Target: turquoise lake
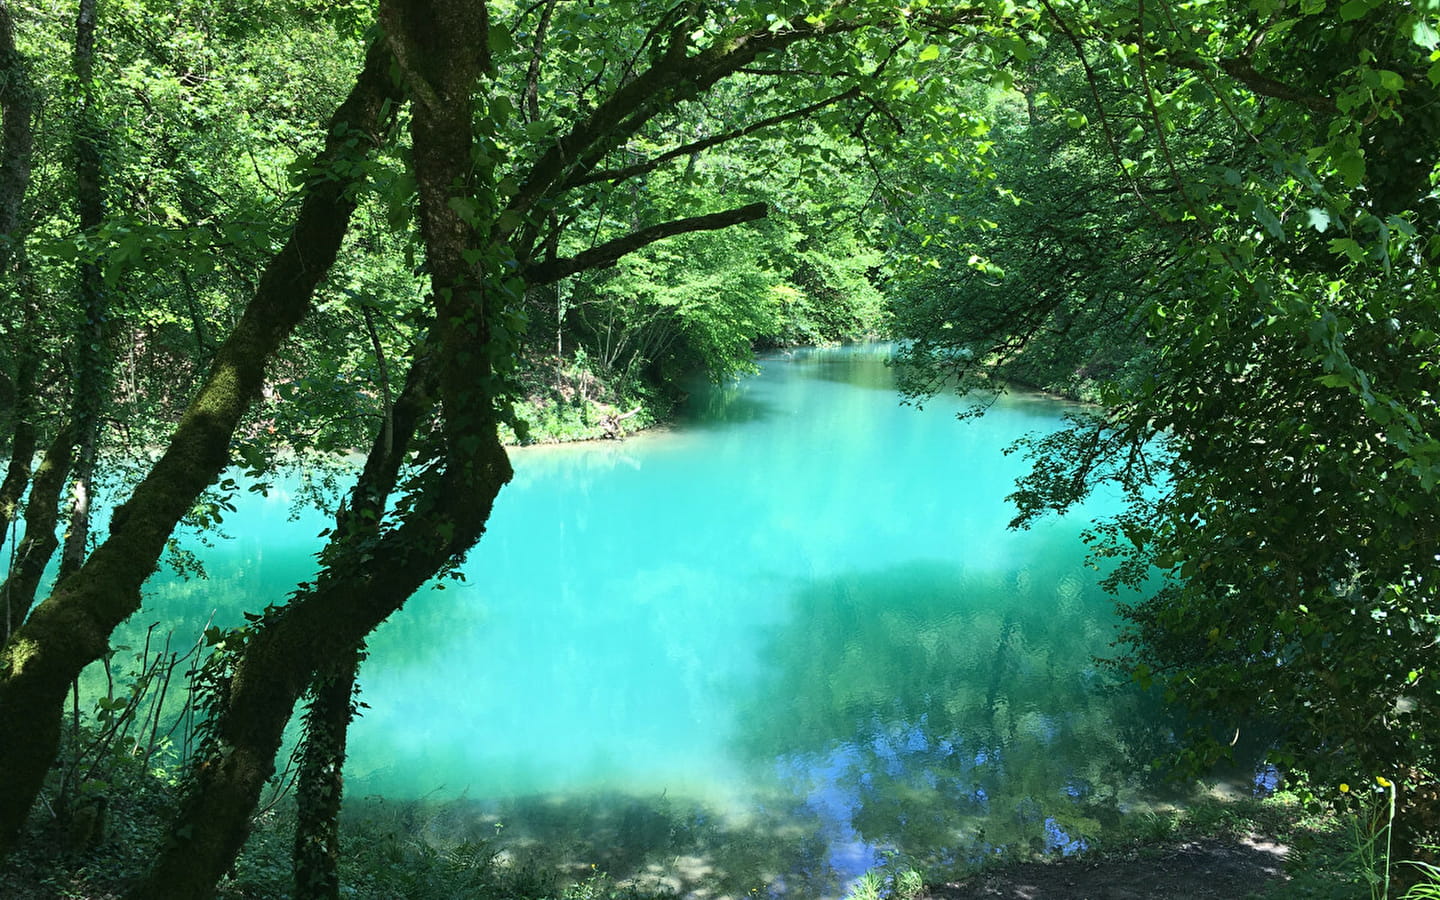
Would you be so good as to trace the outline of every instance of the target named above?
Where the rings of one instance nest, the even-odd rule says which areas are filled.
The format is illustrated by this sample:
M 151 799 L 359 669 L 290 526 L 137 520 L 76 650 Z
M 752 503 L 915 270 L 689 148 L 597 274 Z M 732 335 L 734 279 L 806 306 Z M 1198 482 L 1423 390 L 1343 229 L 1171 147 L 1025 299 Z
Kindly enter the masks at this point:
M 698 385 L 677 427 L 616 442 L 516 450 L 514 482 L 502 492 L 485 537 L 463 567 L 465 581 L 420 593 L 374 635 L 362 679 L 366 710 L 353 726 L 346 787 L 357 815 L 373 815 L 403 799 L 426 798 L 428 837 L 439 845 L 480 838 L 579 873 L 594 869 L 705 896 L 838 897 L 865 869 L 885 861 L 940 871 L 1007 850 L 1074 851 L 1106 821 L 1150 796 L 1138 779 L 1163 732 L 1098 663 L 1116 637 L 1115 599 L 1099 590 L 1079 534 L 1106 499 L 1022 533 L 1006 530 L 1014 511 L 1005 500 L 1025 460 L 1001 451 L 1026 433 L 1059 427 L 1065 405 L 1028 395 L 1003 397 L 978 423 L 956 422 L 959 400 L 939 397 L 921 410 L 900 405 L 885 345 L 802 351 L 761 359 L 759 374 L 724 386 Z M 212 547 L 195 546 L 209 572 L 206 580 L 153 579 L 131 632 L 158 620 L 190 642 L 210 618 L 229 625 L 309 579 L 327 516 L 299 505 L 292 487 L 243 497 Z

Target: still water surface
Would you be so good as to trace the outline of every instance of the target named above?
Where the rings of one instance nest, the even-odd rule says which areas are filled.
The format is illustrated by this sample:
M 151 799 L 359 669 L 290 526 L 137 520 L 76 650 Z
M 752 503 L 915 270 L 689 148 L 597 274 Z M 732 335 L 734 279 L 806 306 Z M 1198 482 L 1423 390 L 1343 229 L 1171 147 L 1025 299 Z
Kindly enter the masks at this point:
M 514 482 L 502 492 L 486 535 L 464 567 L 465 582 L 421 593 L 375 634 L 362 680 L 367 709 L 353 727 L 347 786 L 351 797 L 450 799 L 436 841 L 485 836 L 549 849 L 557 862 L 719 893 L 828 897 L 887 856 L 941 869 L 1013 848 L 1070 852 L 1138 794 L 1131 774 L 1155 753 L 1143 717 L 1094 661 L 1114 639 L 1114 599 L 1098 591 L 1078 534 L 1105 501 L 1027 532 L 1009 532 L 1006 496 L 1024 461 L 1001 450 L 1025 433 L 1059 427 L 1062 404 L 1031 397 L 1005 398 L 978 424 L 957 423 L 955 401 L 937 400 L 921 410 L 899 405 L 883 345 L 797 352 L 763 360 L 760 374 L 723 387 L 698 386 L 680 427 L 618 443 L 519 450 Z M 309 576 L 325 517 L 309 511 L 293 518 L 290 495 L 273 490 L 269 498 L 249 497 L 225 525 L 232 538 L 202 549 L 210 580 L 152 584 L 146 615 L 198 631 L 214 607 L 221 623 L 273 602 Z

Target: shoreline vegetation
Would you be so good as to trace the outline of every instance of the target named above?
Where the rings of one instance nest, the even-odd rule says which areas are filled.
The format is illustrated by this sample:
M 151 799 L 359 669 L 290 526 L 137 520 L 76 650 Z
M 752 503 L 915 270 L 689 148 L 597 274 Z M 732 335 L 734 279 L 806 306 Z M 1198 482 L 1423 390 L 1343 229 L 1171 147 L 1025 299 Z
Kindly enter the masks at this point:
M 528 425 L 523 440 L 510 425 L 501 428 L 507 450 L 627 439 L 641 433 L 672 428 L 689 392 L 671 383 L 650 385 L 641 390 L 621 392 L 610 379 L 586 371 L 580 376 L 558 376 L 553 380 L 540 380 L 533 373 L 525 379 L 527 394 L 517 405 L 517 416 Z M 1040 398 L 1091 407 L 1099 406 L 1098 383 L 1093 379 L 1078 377 L 1022 377 L 1010 372 L 995 390 L 999 392 Z M 812 343 L 772 343 L 756 349 L 756 361 L 801 350 L 872 344 L 897 346 L 893 340 L 877 333 Z M 746 377 L 751 370 L 743 370 L 720 377 L 733 379 Z M 691 378 L 706 377 L 697 371 Z
M 363 797 L 347 801 L 339 860 L 346 898 L 522 900 L 674 900 L 681 897 L 736 898 L 767 895 L 787 854 L 805 852 L 806 836 L 772 831 L 763 819 L 732 820 L 715 810 L 677 798 L 614 794 L 581 800 L 544 796 L 485 802 L 463 798 L 440 802 Z M 1341 815 L 1310 811 L 1293 793 L 1261 799 L 1196 784 L 1187 798 L 1126 814 L 1073 856 L 1020 851 L 941 868 L 894 854 L 838 890 L 794 873 L 783 888 L 785 896 L 858 900 L 960 900 L 964 898 L 1308 898 L 1339 900 L 1367 892 L 1349 825 Z M 116 755 L 107 776 L 123 787 L 90 832 L 37 813 L 30 821 L 31 838 L 0 875 L 0 896 L 16 900 L 108 900 L 122 895 L 162 837 L 165 812 L 177 788 L 171 771 L 145 771 Z M 282 900 L 291 896 L 292 799 L 284 798 L 259 813 L 245 850 L 219 886 L 218 898 Z
M 527 425 L 523 438 L 512 426 L 502 426 L 502 438 L 507 449 L 624 439 L 641 433 L 675 426 L 677 413 L 690 394 L 682 385 L 705 376 L 718 380 L 741 379 L 756 370 L 754 362 L 716 372 L 692 370 L 687 377 L 651 380 L 595 370 L 583 363 L 583 357 L 563 364 L 552 359 L 537 366 L 530 366 L 519 380 L 526 393 L 516 405 L 516 416 Z M 767 342 L 753 350 L 757 362 L 770 354 L 783 354 L 806 348 L 821 348 L 889 342 L 883 335 L 872 333 L 853 335 L 810 343 Z

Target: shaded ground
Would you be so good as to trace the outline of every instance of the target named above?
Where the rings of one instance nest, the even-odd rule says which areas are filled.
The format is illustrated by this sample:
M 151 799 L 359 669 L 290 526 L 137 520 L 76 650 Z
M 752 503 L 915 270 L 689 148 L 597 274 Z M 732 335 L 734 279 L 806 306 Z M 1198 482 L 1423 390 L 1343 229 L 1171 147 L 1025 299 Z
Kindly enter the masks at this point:
M 973 898 L 1004 898 L 1008 900 L 1039 900 L 1046 897 L 1061 900 L 1227 900 L 1268 895 L 1288 880 L 1283 867 L 1289 848 L 1257 837 L 1193 840 L 1162 849 L 1148 848 L 1124 856 L 1109 854 L 1098 860 L 1080 858 L 1021 864 L 978 874 L 963 881 L 932 886 L 927 896 L 933 900 L 969 900 Z
M 520 798 L 496 807 L 467 799 L 436 804 L 385 801 L 355 802 L 347 813 L 340 866 L 347 896 L 360 900 L 600 900 L 668 900 L 767 896 L 783 871 L 782 896 L 802 900 L 838 896 L 827 866 L 828 845 L 803 829 L 780 830 L 757 820 L 733 827 L 704 808 L 673 799 L 618 795 Z M 913 893 L 901 878 L 925 876 L 898 857 L 873 870 L 876 889 L 866 891 L 858 882 L 847 900 L 1219 900 L 1350 900 L 1370 894 L 1356 870 L 1353 840 L 1334 812 L 1311 815 L 1291 799 L 1199 800 L 1188 807 L 1137 814 L 1108 830 L 1083 857 L 1005 864 L 996 857 L 984 871 Z M 146 835 L 159 832 L 148 821 L 116 812 L 104 837 L 80 852 L 43 820 L 22 850 L 0 867 L 0 899 L 12 900 L 115 900 L 148 863 Z M 260 819 L 245 853 L 220 888 L 219 896 L 239 900 L 283 900 L 291 895 L 289 810 L 283 805 Z M 813 878 L 803 873 L 805 859 L 814 867 Z

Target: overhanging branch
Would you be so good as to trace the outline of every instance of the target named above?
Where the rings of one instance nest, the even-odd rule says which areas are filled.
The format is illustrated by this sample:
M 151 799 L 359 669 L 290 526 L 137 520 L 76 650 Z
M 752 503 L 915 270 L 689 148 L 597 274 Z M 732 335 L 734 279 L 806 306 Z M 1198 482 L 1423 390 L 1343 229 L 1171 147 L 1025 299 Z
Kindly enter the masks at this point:
M 848 90 L 810 105 L 766 118 L 744 127 L 679 146 L 643 162 L 626 167 L 591 172 L 572 179 L 566 186 L 575 187 L 602 181 L 616 182 L 644 174 L 673 159 L 690 155 L 793 119 L 802 118 L 830 106 L 859 96 L 860 91 L 857 86 Z
M 798 16 L 779 29 L 770 24 L 716 41 L 693 54 L 667 54 L 620 87 L 581 122 L 556 139 L 530 167 L 506 210 L 522 219 L 543 199 L 595 170 L 603 158 L 665 109 L 673 108 L 673 101 L 679 92 L 703 93 L 719 81 L 761 58 L 777 55 L 793 44 L 851 33 L 881 22 L 864 20 L 821 22 Z M 985 19 L 984 15 L 968 8 L 956 10 L 945 20 L 955 23 Z
M 1258 72 L 1248 59 L 1226 59 L 1218 61 L 1219 68 L 1257 94 L 1298 103 L 1317 112 L 1328 113 L 1335 113 L 1339 110 L 1333 99 L 1311 94 Z
M 611 266 L 624 256 L 659 240 L 684 233 L 720 229 L 766 217 L 769 211 L 768 203 L 759 202 L 721 212 L 679 219 L 642 229 L 605 243 L 572 257 L 531 264 L 524 269 L 524 277 L 529 286 L 548 284 L 579 272 Z

